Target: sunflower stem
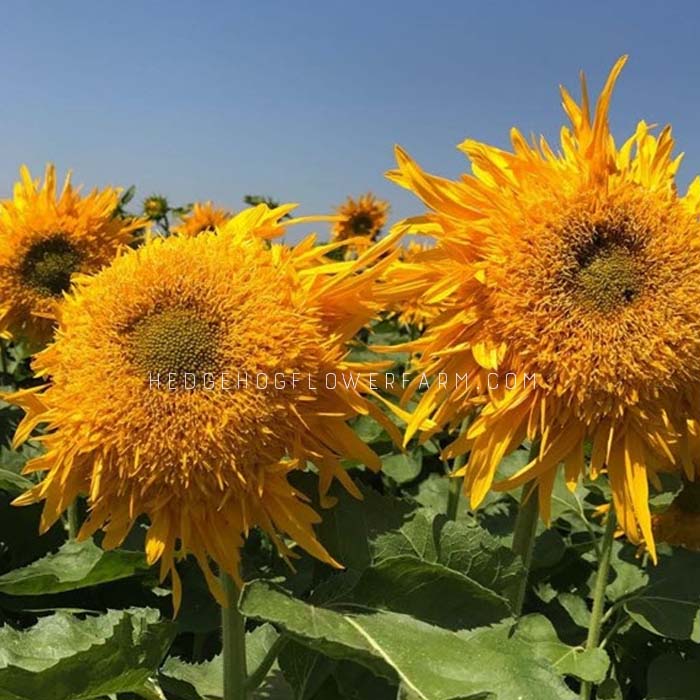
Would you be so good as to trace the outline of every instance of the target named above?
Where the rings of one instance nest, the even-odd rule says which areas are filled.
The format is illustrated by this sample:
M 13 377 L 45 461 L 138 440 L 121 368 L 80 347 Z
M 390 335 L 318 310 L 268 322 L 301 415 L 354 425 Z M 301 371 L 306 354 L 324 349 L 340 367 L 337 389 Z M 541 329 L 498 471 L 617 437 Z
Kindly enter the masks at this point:
M 67 520 L 68 538 L 71 540 L 76 540 L 80 525 L 79 521 L 78 500 L 77 498 L 67 507 Z
M 7 361 L 6 352 L 6 343 L 4 338 L 0 338 L 0 360 L 1 364 L 0 367 L 2 374 L 3 384 L 8 375 Z
M 227 605 L 222 606 L 222 631 L 224 683 L 224 689 L 223 700 L 246 700 L 246 675 L 245 620 L 238 609 L 239 590 L 229 574 L 222 572 L 220 579 L 223 587 Z
M 457 519 L 459 505 L 464 479 L 461 477 L 449 477 L 448 483 L 447 518 L 453 521 Z M 465 453 L 456 457 L 453 463 L 452 472 L 458 471 L 464 466 L 469 455 Z M 462 436 L 468 429 L 473 416 L 470 414 L 463 419 L 460 429 L 458 437 Z
M 523 565 L 523 571 L 512 600 L 513 613 L 517 619 L 521 616 L 526 595 L 535 544 L 539 511 L 538 487 L 536 482 L 527 483 L 523 488 L 513 536 L 512 549 L 513 553 L 521 557 Z M 536 458 L 539 452 L 539 441 L 532 441 L 528 462 Z
M 601 543 L 597 572 L 594 586 L 591 618 L 585 648 L 590 651 L 599 647 L 603 623 L 605 600 L 605 594 L 609 576 L 616 521 L 615 510 L 611 508 L 608 515 Z M 581 700 L 590 700 L 593 684 L 587 681 L 582 681 L 580 696 Z

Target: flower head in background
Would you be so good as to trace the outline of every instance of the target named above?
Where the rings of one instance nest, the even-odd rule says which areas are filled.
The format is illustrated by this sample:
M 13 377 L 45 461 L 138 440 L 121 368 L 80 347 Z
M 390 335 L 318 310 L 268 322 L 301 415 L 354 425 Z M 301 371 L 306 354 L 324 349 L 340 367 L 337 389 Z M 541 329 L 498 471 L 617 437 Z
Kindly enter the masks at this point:
M 13 199 L 0 203 L 0 332 L 19 338 L 26 338 L 36 345 L 50 340 L 55 322 L 54 315 L 56 304 L 70 288 L 76 274 L 93 274 L 111 261 L 119 249 L 132 241 L 134 232 L 143 226 L 143 221 L 136 219 L 127 221 L 115 215 L 119 201 L 119 190 L 110 188 L 101 191 L 95 190 L 84 196 L 71 186 L 70 174 L 57 194 L 55 166 L 47 165 L 43 184 L 34 181 L 26 167 L 20 169 L 21 180 L 14 186 Z
M 591 477 L 607 472 L 619 521 L 632 541 L 643 541 L 655 556 L 647 489 L 659 470 L 684 470 L 689 479 L 694 478 L 689 417 L 696 413 L 700 394 L 700 184 L 696 179 L 682 197 L 674 180 L 681 159 L 672 155 L 674 143 L 669 126 L 656 133 L 641 121 L 632 137 L 617 147 L 609 128 L 608 109 L 615 82 L 624 64 L 624 58 L 617 62 L 592 110 L 584 79 L 580 105 L 562 88 L 563 105 L 572 125 L 562 129 L 559 153 L 542 138 L 530 143 L 515 129 L 511 131 L 512 153 L 468 139 L 459 148 L 471 159 L 472 173 L 455 182 L 428 174 L 398 148 L 398 167 L 389 177 L 418 195 L 431 211 L 407 223 L 406 229 L 435 237 L 436 247 L 422 270 L 398 268 L 386 290 L 390 299 L 419 291 L 425 300 L 448 305 L 412 348 L 422 356 L 416 371 L 449 376 L 469 374 L 469 385 L 450 392 L 436 382 L 421 396 L 405 438 L 426 427 L 426 436 L 443 426 L 454 426 L 477 404 L 482 409 L 466 434 L 449 446 L 446 457 L 471 451 L 468 465 L 461 471 L 474 508 L 492 487 L 501 458 L 528 438 L 540 445 L 537 455 L 521 471 L 495 485 L 506 490 L 534 480 L 539 485 L 542 516 L 549 519 L 550 495 L 558 465 L 563 463 L 568 484 L 573 487 L 585 469 L 584 444 L 592 443 Z
M 212 231 L 222 226 L 231 218 L 232 214 L 223 208 L 215 207 L 211 201 L 200 203 L 195 203 L 189 213 L 182 216 L 180 225 L 173 228 L 173 232 L 183 236 L 195 236 L 203 232 Z
M 331 241 L 336 242 L 349 241 L 348 245 L 356 251 L 364 250 L 377 240 L 382 228 L 386 223 L 389 207 L 389 203 L 375 197 L 372 193 L 368 193 L 356 199 L 349 197 L 336 211 L 338 219 L 334 223 L 331 234 Z
M 400 324 L 413 327 L 419 331 L 423 331 L 427 324 L 439 314 L 441 306 L 432 303 L 421 294 L 412 294 L 408 293 L 399 299 L 395 300 L 392 306 Z M 430 260 L 432 247 L 427 243 L 418 243 L 414 241 L 409 241 L 408 245 L 401 249 L 399 260 L 396 264 L 402 267 L 405 275 L 409 269 L 414 269 L 419 275 L 423 275 L 424 263 Z M 395 265 L 390 277 L 395 276 Z
M 377 311 L 368 291 L 391 260 L 390 241 L 353 262 L 328 263 L 324 246 L 315 246 L 313 236 L 292 248 L 266 241 L 284 230 L 280 220 L 293 206 L 270 210 L 263 205 L 239 213 L 222 229 L 192 237 L 156 238 L 120 257 L 96 276 L 83 279 L 62 305 L 56 341 L 34 359 L 39 376 L 50 377 L 50 385 L 19 392 L 8 398 L 27 410 L 15 436 L 16 445 L 27 439 L 38 424 L 46 424 L 45 454 L 27 464 L 27 472 L 44 472 L 43 481 L 16 501 L 20 505 L 44 500 L 41 529 L 49 528 L 80 492 L 87 495 L 90 512 L 78 536 L 85 537 L 103 528 L 105 548 L 118 547 L 141 514 L 149 518 L 145 552 L 150 563 L 160 560 L 162 577 L 172 572 L 175 607 L 182 595 L 174 563 L 177 556 L 189 552 L 197 558 L 215 595 L 222 595 L 210 562 L 237 578 L 240 547 L 249 528 L 260 526 L 286 557 L 292 554 L 282 535 L 290 537 L 308 552 L 333 565 L 334 561 L 314 536 L 312 525 L 321 519 L 287 478 L 311 461 L 317 468 L 322 505 L 331 505 L 326 491 L 336 478 L 353 494 L 360 495 L 339 460 L 349 457 L 378 470 L 381 461 L 349 428 L 346 421 L 358 415 L 375 415 L 389 430 L 393 425 L 362 395 L 367 386 L 363 372 L 373 367 L 346 362 L 346 343 Z M 359 382 L 328 382 L 326 376 L 352 376 Z
M 157 221 L 165 218 L 170 210 L 171 209 L 167 200 L 164 196 L 155 194 L 146 198 L 143 203 L 143 215 L 150 220 Z

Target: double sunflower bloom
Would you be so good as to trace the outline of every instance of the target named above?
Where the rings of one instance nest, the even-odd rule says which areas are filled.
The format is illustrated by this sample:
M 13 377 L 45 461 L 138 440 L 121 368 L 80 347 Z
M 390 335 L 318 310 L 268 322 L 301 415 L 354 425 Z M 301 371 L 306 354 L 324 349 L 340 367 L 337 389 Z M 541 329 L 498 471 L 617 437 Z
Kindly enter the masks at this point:
M 377 470 L 380 461 L 347 424 L 357 415 L 372 415 L 400 442 L 392 423 L 376 406 L 365 374 L 379 367 L 347 361 L 347 343 L 369 322 L 388 309 L 424 331 L 405 347 L 413 353 L 412 369 L 422 377 L 470 377 L 463 385 L 433 381 L 425 392 L 418 381 L 409 386 L 396 410 L 406 421 L 404 444 L 417 434 L 422 441 L 475 415 L 470 427 L 446 448 L 444 457 L 471 454 L 460 474 L 474 508 L 488 492 L 537 483 L 542 517 L 548 521 L 552 486 L 561 467 L 571 488 L 584 475 L 609 479 L 615 509 L 626 535 L 655 553 L 648 489 L 667 470 L 694 480 L 700 439 L 697 419 L 700 384 L 700 181 L 680 197 L 674 179 L 679 163 L 669 127 L 656 134 L 642 121 L 631 138 L 618 147 L 609 130 L 608 107 L 623 60 L 615 65 L 595 106 L 591 107 L 584 82 L 581 104 L 562 90 L 563 104 L 572 126 L 563 129 L 558 153 L 543 139 L 530 144 L 514 129 L 512 153 L 469 140 L 459 146 L 471 160 L 472 173 L 455 182 L 426 173 L 400 149 L 391 179 L 414 192 L 427 206 L 427 214 L 396 225 L 391 235 L 375 243 L 387 206 L 369 196 L 348 203 L 335 219 L 334 243 L 324 247 L 310 237 L 292 248 L 274 242 L 294 220 L 284 220 L 293 207 L 255 206 L 232 217 L 207 205 L 196 209 L 174 237 L 150 240 L 135 251 L 126 247 L 141 222 L 113 217 L 118 194 L 111 190 L 81 198 L 67 184 L 57 198 L 52 168 L 40 189 L 24 170 L 13 200 L 0 208 L 0 331 L 50 345 L 36 356 L 33 367 L 47 383 L 10 397 L 27 412 L 15 435 L 19 445 L 41 425 L 44 453 L 26 466 L 44 478 L 16 503 L 45 502 L 41 528 L 48 528 L 80 493 L 88 497 L 89 514 L 79 536 L 105 530 L 104 547 L 118 547 L 141 515 L 148 517 L 147 557 L 172 576 L 176 606 L 181 596 L 175 561 L 188 552 L 197 558 L 215 595 L 222 597 L 211 563 L 237 578 L 240 546 L 251 527 L 263 528 L 284 556 L 294 555 L 289 539 L 328 564 L 337 564 L 312 533 L 320 517 L 287 477 L 313 463 L 323 507 L 333 479 L 360 496 L 340 460 L 349 457 Z M 267 392 L 245 385 L 233 391 L 171 391 L 153 379 L 171 374 L 214 375 L 243 370 L 252 376 L 282 373 L 316 377 L 356 372 L 357 384 L 287 386 Z M 516 474 L 497 481 L 498 463 L 526 440 L 533 444 L 532 461 Z M 366 242 L 345 262 L 329 259 L 340 243 L 364 235 Z M 422 234 L 435 242 L 403 255 L 396 242 L 403 234 Z M 491 384 L 493 374 L 517 380 Z

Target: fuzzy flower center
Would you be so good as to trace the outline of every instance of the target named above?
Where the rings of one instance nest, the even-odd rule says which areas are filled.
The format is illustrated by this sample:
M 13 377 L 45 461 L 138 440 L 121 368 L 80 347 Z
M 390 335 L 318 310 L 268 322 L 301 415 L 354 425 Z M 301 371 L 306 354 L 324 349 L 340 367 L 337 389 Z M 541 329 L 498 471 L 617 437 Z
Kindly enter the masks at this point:
M 132 361 L 146 375 L 166 375 L 174 372 L 180 377 L 185 373 L 216 372 L 218 364 L 218 348 L 220 337 L 220 330 L 217 324 L 202 318 L 197 312 L 187 309 L 171 309 L 151 314 L 136 324 L 131 334 Z
M 579 260 L 580 266 L 576 274 L 576 286 L 578 294 L 583 301 L 601 312 L 610 312 L 630 303 L 637 297 L 642 288 L 642 277 L 637 260 L 633 252 L 623 245 L 610 244 L 598 247 L 588 253 Z
M 374 225 L 373 218 L 368 214 L 364 213 L 360 213 L 353 216 L 350 222 L 350 226 L 354 234 L 359 235 L 367 235 L 372 232 Z
M 26 254 L 20 268 L 20 273 L 25 283 L 43 295 L 57 297 L 70 288 L 71 277 L 79 268 L 82 257 L 75 247 L 60 234 L 56 234 L 32 245 Z

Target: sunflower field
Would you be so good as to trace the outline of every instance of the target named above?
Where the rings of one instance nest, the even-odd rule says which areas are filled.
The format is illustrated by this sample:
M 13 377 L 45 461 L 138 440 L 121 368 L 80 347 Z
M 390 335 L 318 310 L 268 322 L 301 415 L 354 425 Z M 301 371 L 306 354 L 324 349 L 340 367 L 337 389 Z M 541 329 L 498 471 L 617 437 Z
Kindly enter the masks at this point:
M 415 217 L 390 223 L 389 204 L 369 193 L 349 198 L 331 214 L 306 216 L 299 207 L 248 194 L 236 213 L 207 201 L 175 207 L 161 194 L 137 200 L 133 188 L 79 189 L 50 165 L 39 179 L 23 166 L 12 195 L 0 203 L 0 432 L 0 700 L 698 700 L 700 696 L 700 331 L 700 178 L 681 194 L 674 179 L 680 162 L 670 130 L 640 121 L 621 145 L 611 135 L 608 112 L 625 57 L 614 65 L 599 95 L 560 93 L 567 121 L 556 145 L 512 131 L 510 151 L 467 139 L 459 147 L 470 163 L 458 181 L 430 174 L 399 146 L 388 179 L 416 195 Z M 285 237 L 298 226 L 317 229 L 292 245 Z

